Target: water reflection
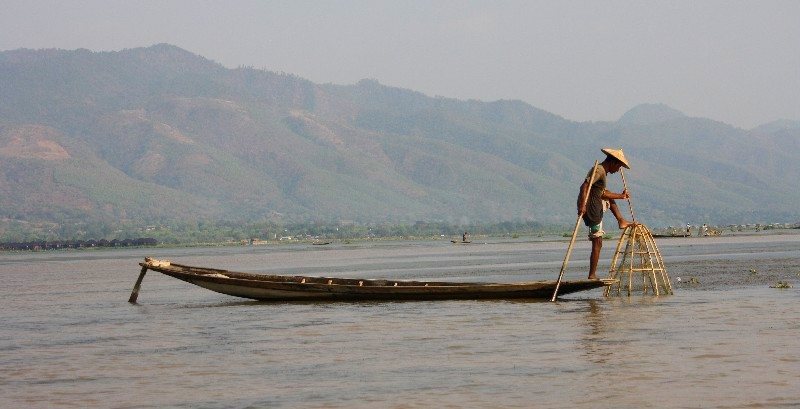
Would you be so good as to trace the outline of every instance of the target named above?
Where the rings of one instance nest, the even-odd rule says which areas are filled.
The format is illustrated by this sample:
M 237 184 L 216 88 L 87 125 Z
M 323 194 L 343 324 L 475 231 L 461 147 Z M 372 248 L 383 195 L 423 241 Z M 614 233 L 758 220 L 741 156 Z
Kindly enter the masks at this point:
M 581 336 L 580 342 L 583 351 L 582 356 L 591 363 L 596 364 L 604 364 L 610 360 L 613 360 L 613 349 L 609 347 L 605 337 L 608 330 L 609 320 L 603 310 L 603 306 L 608 304 L 597 300 L 588 300 L 586 303 L 586 312 L 583 313 L 581 323 L 584 327 Z

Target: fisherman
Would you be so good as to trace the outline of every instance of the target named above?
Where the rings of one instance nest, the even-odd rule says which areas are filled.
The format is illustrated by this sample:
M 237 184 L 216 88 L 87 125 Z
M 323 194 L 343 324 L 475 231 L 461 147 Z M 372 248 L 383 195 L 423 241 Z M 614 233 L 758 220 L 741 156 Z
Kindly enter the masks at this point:
M 462 242 L 467 242 L 467 239 L 468 233 L 465 231 L 463 234 L 462 238 Z
M 594 169 L 589 171 L 580 188 L 577 204 L 579 215 L 583 217 L 584 224 L 590 228 L 589 238 L 592 244 L 588 279 L 598 279 L 596 271 L 602 246 L 602 241 L 605 234 L 602 223 L 603 219 L 603 213 L 610 208 L 617 221 L 619 228 L 623 230 L 632 225 L 633 223 L 624 219 L 613 199 L 626 199 L 630 197 L 626 188 L 622 193 L 614 193 L 606 190 L 606 175 L 615 173 L 623 167 L 630 169 L 629 164 L 622 150 L 606 148 L 600 150 L 607 155 L 605 160 Z M 594 172 L 594 178 L 590 187 L 590 180 Z

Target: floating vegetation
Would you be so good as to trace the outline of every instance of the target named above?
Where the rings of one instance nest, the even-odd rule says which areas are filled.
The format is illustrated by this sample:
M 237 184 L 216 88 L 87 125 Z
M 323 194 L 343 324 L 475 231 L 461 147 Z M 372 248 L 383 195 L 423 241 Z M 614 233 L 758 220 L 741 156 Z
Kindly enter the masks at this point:
M 680 277 L 678 277 L 676 278 L 677 282 L 688 284 L 700 284 L 700 282 L 697 278 L 693 277 L 685 281 Z
M 793 286 L 787 282 L 785 282 L 779 281 L 776 285 L 772 286 L 769 287 L 771 288 L 775 288 L 782 289 L 793 288 Z
M 757 275 L 758 273 L 756 269 L 750 269 L 749 272 L 754 275 Z

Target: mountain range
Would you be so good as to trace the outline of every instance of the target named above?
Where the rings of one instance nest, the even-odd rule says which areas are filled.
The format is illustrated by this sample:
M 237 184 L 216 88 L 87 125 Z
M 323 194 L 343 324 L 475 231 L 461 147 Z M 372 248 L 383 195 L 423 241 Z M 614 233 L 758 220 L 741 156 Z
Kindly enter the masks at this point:
M 482 101 L 433 97 L 411 90 L 386 86 L 368 78 L 352 85 L 318 84 L 293 75 L 248 67 L 229 68 L 168 43 L 114 52 L 48 49 L 0 51 L 0 226 L 23 223 L 69 224 L 131 222 L 156 225 L 176 220 L 222 220 L 245 223 L 267 220 L 358 222 L 391 222 L 440 221 L 459 223 L 525 220 L 554 225 L 572 225 L 578 187 L 603 147 L 623 148 L 632 166 L 624 173 L 637 220 L 652 225 L 796 222 L 800 215 L 800 166 L 795 156 L 800 146 L 800 121 L 783 120 L 746 130 L 706 118 L 691 117 L 662 104 L 641 104 L 613 122 L 575 122 L 516 100 Z M 611 175 L 608 189 L 622 191 L 621 178 Z

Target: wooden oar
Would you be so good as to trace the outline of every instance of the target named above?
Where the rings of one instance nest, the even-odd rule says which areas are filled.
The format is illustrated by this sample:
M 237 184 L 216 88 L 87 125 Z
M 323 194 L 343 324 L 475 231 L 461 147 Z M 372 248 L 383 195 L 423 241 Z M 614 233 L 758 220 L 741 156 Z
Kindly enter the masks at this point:
M 628 200 L 631 216 L 632 221 L 635 225 L 635 218 L 633 210 L 630 196 L 630 192 L 628 192 L 628 195 L 627 202 Z M 626 191 L 627 191 L 626 179 L 625 178 L 624 173 L 621 167 L 620 168 L 620 172 L 625 192 Z
M 579 214 L 575 225 L 571 241 L 570 242 L 556 285 L 551 301 L 552 302 L 556 301 L 559 288 L 571 253 L 572 247 L 575 242 L 581 219 L 584 214 Z M 597 166 L 598 166 L 598 162 L 596 159 L 589 182 L 587 193 L 582 204 L 582 208 L 587 204 L 591 191 L 592 184 L 593 184 Z
M 129 299 L 129 303 L 136 303 L 141 284 L 146 273 L 148 269 L 147 267 L 142 267 L 140 274 L 136 283 L 133 289 Z

